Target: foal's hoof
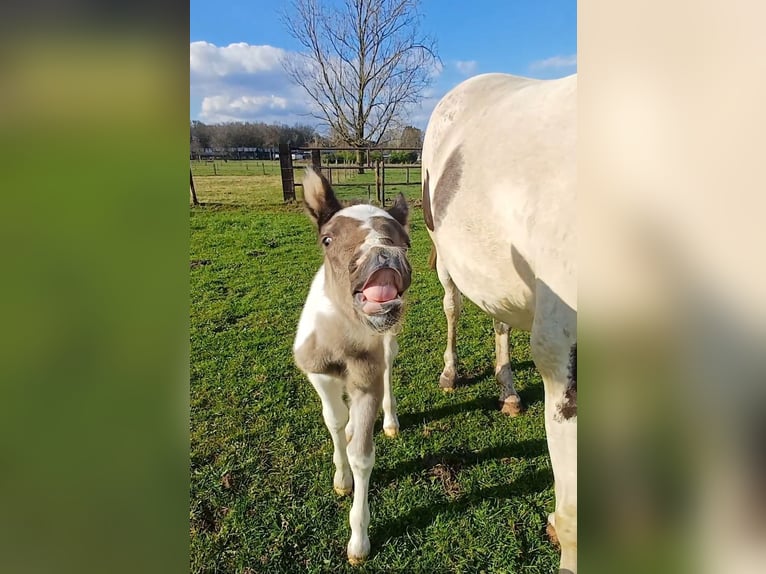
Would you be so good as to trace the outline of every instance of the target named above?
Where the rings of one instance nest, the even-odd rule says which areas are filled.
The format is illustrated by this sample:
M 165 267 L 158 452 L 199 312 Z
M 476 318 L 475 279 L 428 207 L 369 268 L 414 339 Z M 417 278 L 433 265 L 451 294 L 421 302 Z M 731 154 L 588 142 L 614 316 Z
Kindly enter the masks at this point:
M 336 494 L 343 496 L 351 494 L 353 487 L 353 478 L 350 470 L 345 471 L 337 470 L 333 478 L 333 488 Z
M 399 434 L 399 427 L 384 427 L 384 433 L 387 437 L 394 438 L 398 436 Z
M 456 378 L 455 374 L 445 374 L 445 372 L 442 372 L 439 379 L 439 387 L 445 392 L 450 392 L 454 391 Z
M 512 417 L 519 415 L 522 411 L 522 404 L 520 398 L 517 396 L 511 396 L 500 402 L 501 410 L 502 413 Z
M 358 566 L 364 563 L 369 555 L 370 551 L 370 542 L 368 538 L 360 539 L 356 539 L 352 538 L 347 545 L 347 555 L 349 563 L 353 566 Z

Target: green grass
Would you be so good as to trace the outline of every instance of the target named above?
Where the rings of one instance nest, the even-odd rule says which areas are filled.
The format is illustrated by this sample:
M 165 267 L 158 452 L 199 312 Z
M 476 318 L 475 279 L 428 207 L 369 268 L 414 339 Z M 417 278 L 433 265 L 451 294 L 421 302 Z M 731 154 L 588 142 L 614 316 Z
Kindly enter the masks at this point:
M 494 344 L 491 321 L 467 301 L 459 326 L 460 368 L 465 381 L 449 395 L 437 389 L 445 341 L 445 321 L 441 308 L 442 291 L 434 272 L 426 267 L 430 246 L 420 209 L 413 209 L 411 261 L 414 273 L 393 377 L 402 434 L 394 440 L 383 436 L 381 416 L 376 425 L 376 462 L 370 488 L 372 554 L 364 567 L 352 568 L 346 560 L 350 498 L 339 498 L 332 490 L 332 445 L 315 391 L 293 364 L 291 346 L 302 305 L 322 256 L 311 225 L 298 206 L 281 206 L 263 190 L 260 208 L 209 205 L 191 209 L 191 481 L 190 524 L 192 572 L 553 572 L 558 564 L 557 552 L 545 537 L 546 516 L 553 508 L 552 474 L 544 436 L 542 383 L 530 360 L 526 333 L 513 334 L 513 354 L 517 387 L 528 411 L 511 420 L 497 409 L 498 389 L 493 376 Z

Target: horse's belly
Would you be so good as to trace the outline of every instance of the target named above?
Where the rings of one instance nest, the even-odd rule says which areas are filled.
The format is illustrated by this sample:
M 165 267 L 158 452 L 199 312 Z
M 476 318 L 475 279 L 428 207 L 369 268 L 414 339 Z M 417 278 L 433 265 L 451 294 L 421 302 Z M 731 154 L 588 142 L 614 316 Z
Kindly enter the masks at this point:
M 509 257 L 495 260 L 487 259 L 485 255 L 467 252 L 464 256 L 451 256 L 445 248 L 438 253 L 440 258 L 444 252 L 445 262 L 453 281 L 460 292 L 490 316 L 515 328 L 530 330 L 533 318 L 534 298 L 528 276 L 524 278 L 516 271 Z

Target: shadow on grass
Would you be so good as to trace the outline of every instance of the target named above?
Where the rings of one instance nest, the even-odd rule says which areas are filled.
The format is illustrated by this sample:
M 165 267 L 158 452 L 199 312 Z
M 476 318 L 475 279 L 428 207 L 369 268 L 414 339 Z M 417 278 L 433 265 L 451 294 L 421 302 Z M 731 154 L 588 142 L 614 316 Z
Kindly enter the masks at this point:
M 520 458 L 535 458 L 547 454 L 547 442 L 543 439 L 531 439 L 500 446 L 487 448 L 477 452 L 470 450 L 448 450 L 431 454 L 412 460 L 401 462 L 390 468 L 384 469 L 376 469 L 374 476 L 375 482 L 387 483 L 403 476 L 424 473 L 431 473 L 435 468 L 446 466 L 455 472 L 482 464 L 487 461 Z
M 494 367 L 485 369 L 483 372 L 473 374 L 466 376 L 459 376 L 456 385 L 456 389 L 464 388 L 468 388 L 488 378 L 494 378 Z
M 532 375 L 537 367 L 531 359 L 526 361 L 512 362 L 512 366 L 517 386 L 517 391 L 522 402 L 524 411 L 533 404 L 544 401 L 544 389 L 542 381 L 538 381 L 521 389 L 518 388 L 519 373 L 529 371 L 528 375 Z M 526 376 L 525 379 L 530 380 L 532 376 Z
M 525 410 L 534 404 L 544 402 L 544 388 L 542 383 L 538 383 L 517 391 L 522 402 L 523 407 Z
M 370 539 L 372 548 L 381 548 L 389 541 L 414 530 L 422 530 L 432 524 L 439 516 L 450 517 L 456 517 L 462 515 L 472 507 L 491 499 L 509 499 L 514 497 L 543 492 L 552 484 L 553 478 L 552 473 L 549 469 L 529 471 L 510 483 L 482 489 L 465 493 L 455 500 L 417 507 L 394 519 L 381 523 L 371 525 Z
M 512 362 L 512 367 L 514 371 L 518 371 L 533 370 L 536 368 L 534 362 L 531 360 L 526 360 L 524 361 Z
M 401 431 L 402 430 L 461 413 L 475 410 L 490 411 L 498 411 L 501 407 L 499 400 L 499 386 L 497 395 L 477 397 L 471 400 L 415 413 L 398 413 Z M 542 384 L 534 384 L 518 392 L 525 409 L 530 405 L 544 399 L 544 392 Z M 458 391 L 462 388 L 468 388 L 489 377 L 494 378 L 494 368 L 490 368 L 481 373 L 459 379 L 456 387 Z M 514 370 L 518 372 L 535 368 L 533 361 L 525 361 L 514 364 Z M 376 424 L 376 432 L 382 429 L 382 424 L 379 420 Z
M 204 208 L 216 210 L 233 210 L 240 209 L 244 206 L 237 203 L 231 202 L 227 203 L 223 202 L 206 201 L 202 201 L 195 205 L 190 205 L 191 208 Z
M 483 410 L 485 411 L 498 410 L 498 402 L 497 397 L 481 396 L 468 401 L 452 404 L 415 413 L 399 413 L 398 416 L 401 430 L 421 425 L 436 420 L 444 418 L 460 413 L 476 410 Z

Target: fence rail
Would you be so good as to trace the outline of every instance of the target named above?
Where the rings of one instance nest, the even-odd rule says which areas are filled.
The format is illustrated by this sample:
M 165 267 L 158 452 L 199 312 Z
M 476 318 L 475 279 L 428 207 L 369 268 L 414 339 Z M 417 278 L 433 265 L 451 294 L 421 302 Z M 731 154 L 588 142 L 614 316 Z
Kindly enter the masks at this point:
M 333 187 L 360 188 L 367 188 L 367 200 L 372 202 L 372 188 L 375 187 L 375 200 L 382 206 L 386 206 L 386 187 L 420 186 L 420 176 L 413 181 L 411 177 L 411 170 L 420 169 L 420 164 L 394 164 L 385 162 L 385 152 L 420 152 L 421 148 L 397 148 L 389 147 L 360 149 L 348 147 L 318 148 L 309 148 L 303 147 L 293 148 L 283 144 L 279 149 L 279 155 L 282 180 L 283 198 L 285 202 L 296 200 L 296 189 L 303 186 L 300 182 L 296 182 L 294 170 L 304 166 L 295 166 L 292 159 L 295 152 L 311 152 L 311 166 L 316 171 L 325 173 Z M 362 151 L 363 165 L 342 165 L 322 163 L 322 153 L 328 154 L 341 151 Z M 342 183 L 338 181 L 333 181 L 333 171 L 342 173 L 349 170 L 374 170 L 375 178 L 373 182 L 364 182 Z M 386 182 L 386 171 L 391 169 L 404 170 L 406 177 L 406 181 Z M 371 155 L 379 152 L 382 157 L 373 161 Z

